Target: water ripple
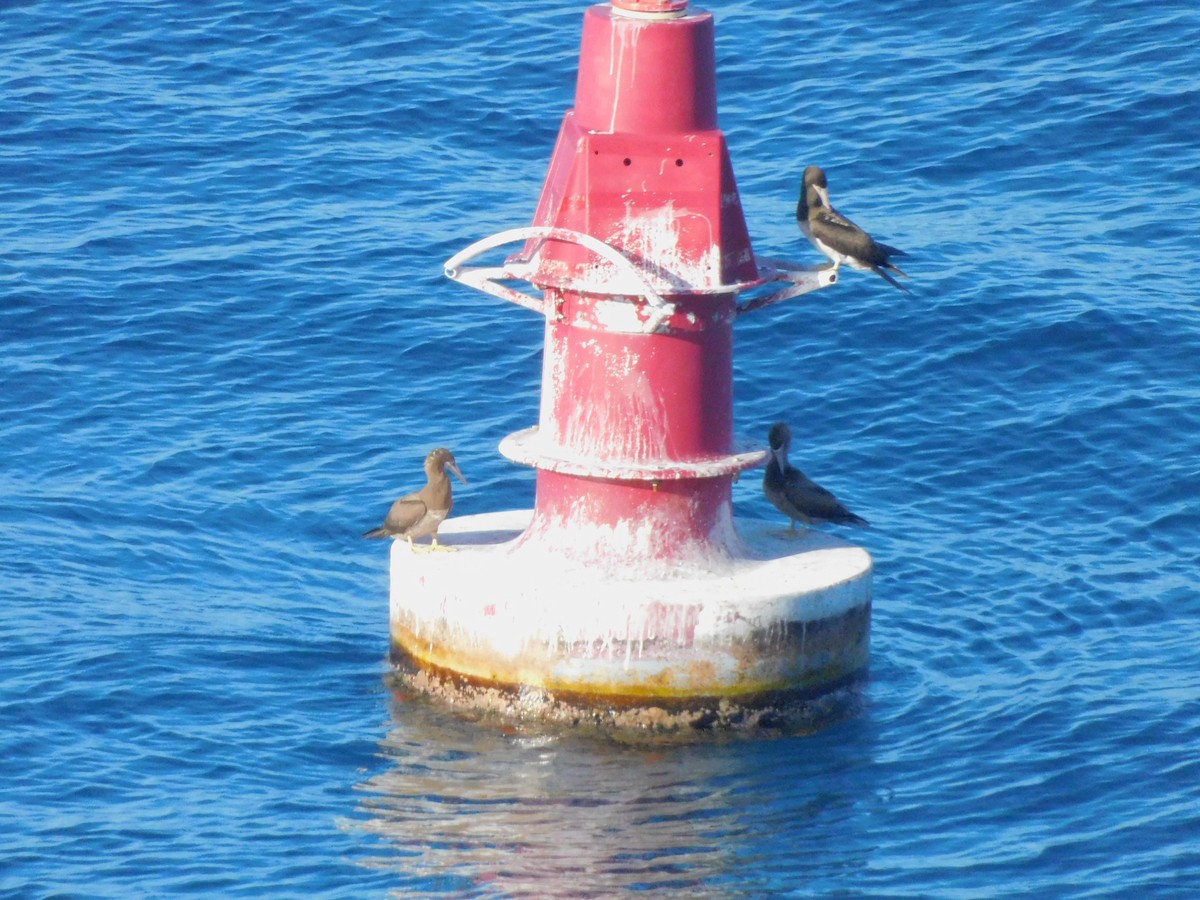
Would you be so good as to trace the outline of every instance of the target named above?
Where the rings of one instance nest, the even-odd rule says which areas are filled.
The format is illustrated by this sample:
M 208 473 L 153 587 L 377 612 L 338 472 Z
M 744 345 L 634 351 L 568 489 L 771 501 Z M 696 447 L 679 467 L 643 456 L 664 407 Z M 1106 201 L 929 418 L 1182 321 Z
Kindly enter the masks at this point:
M 799 175 L 808 162 L 826 167 L 836 205 L 906 252 L 915 295 L 903 297 L 870 274 L 848 272 L 835 289 L 745 316 L 736 326 L 736 428 L 759 438 L 780 417 L 793 423 L 796 461 L 874 523 L 860 538 L 876 559 L 872 679 L 855 714 L 810 736 L 675 744 L 508 728 L 389 694 L 385 683 L 387 560 L 359 536 L 415 478 L 430 446 L 451 445 L 472 483 L 455 496 L 461 514 L 530 506 L 533 474 L 500 458 L 495 444 L 538 418 L 542 321 L 444 280 L 441 262 L 474 239 L 530 220 L 562 114 L 572 101 L 581 6 L 540 0 L 515 8 L 458 1 L 400 9 L 377 3 L 9 4 L 0 13 L 0 211 L 0 493 L 0 643 L 4 838 L 0 892 L 21 896 L 198 893 L 225 895 L 600 896 L 622 891 L 748 897 L 805 892 L 903 896 L 1185 894 L 1200 875 L 1195 846 L 1200 683 L 1194 673 L 1200 556 L 1200 394 L 1193 210 L 1200 206 L 1193 109 L 1200 13 L 1184 3 L 965 3 L 954 10 L 900 0 L 884 14 L 860 0 L 780 7 L 735 0 L 715 6 L 721 111 L 756 252 L 817 263 L 793 222 Z M 733 488 L 738 515 L 773 517 L 753 476 Z

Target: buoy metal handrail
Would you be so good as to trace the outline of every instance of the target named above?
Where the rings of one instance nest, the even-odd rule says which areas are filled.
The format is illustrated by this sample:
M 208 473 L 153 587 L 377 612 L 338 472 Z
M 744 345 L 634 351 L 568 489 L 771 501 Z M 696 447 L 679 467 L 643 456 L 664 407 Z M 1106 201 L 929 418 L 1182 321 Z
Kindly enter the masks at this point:
M 640 269 L 616 248 L 592 236 L 568 229 L 542 226 L 531 226 L 506 230 L 475 242 L 446 261 L 444 269 L 447 277 L 522 306 L 544 314 L 544 301 L 498 282 L 502 280 L 522 280 L 532 282 L 536 253 L 524 259 L 511 258 L 499 266 L 465 266 L 466 262 L 485 252 L 508 243 L 524 240 L 556 240 L 580 245 L 611 264 L 621 273 L 630 276 L 640 285 L 641 295 L 651 308 L 644 329 L 647 334 L 658 331 L 668 317 L 675 312 L 674 304 L 666 302 Z
M 657 332 L 675 311 L 675 305 L 665 301 L 646 273 L 616 248 L 590 235 L 568 229 L 542 226 L 530 226 L 506 230 L 476 241 L 446 261 L 444 268 L 446 277 L 542 314 L 546 313 L 544 300 L 500 282 L 518 279 L 532 283 L 537 264 L 536 251 L 524 257 L 514 256 L 497 266 L 469 266 L 464 264 L 485 252 L 512 242 L 556 240 L 578 244 L 613 265 L 621 273 L 632 277 L 652 310 L 643 328 L 646 333 Z M 784 261 L 759 257 L 756 261 L 761 277 L 752 281 L 691 291 L 695 293 L 735 293 L 773 283 L 786 283 L 790 286 L 769 295 L 737 304 L 735 312 L 739 315 L 829 286 L 838 281 L 837 271 L 832 267 L 803 266 Z
M 742 290 L 772 283 L 787 283 L 789 286 L 766 296 L 738 303 L 735 311 L 739 315 L 835 284 L 839 277 L 832 266 L 804 266 L 776 259 L 757 257 L 756 262 L 760 276 L 759 280 L 740 286 Z

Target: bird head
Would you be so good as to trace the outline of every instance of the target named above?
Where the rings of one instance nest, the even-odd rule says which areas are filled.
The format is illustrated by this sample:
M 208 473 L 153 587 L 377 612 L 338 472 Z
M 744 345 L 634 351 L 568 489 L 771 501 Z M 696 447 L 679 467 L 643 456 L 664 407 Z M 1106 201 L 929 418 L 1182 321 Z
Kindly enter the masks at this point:
M 425 468 L 427 475 L 431 478 L 441 474 L 448 470 L 454 473 L 464 485 L 467 481 L 461 472 L 451 451 L 445 448 L 437 448 L 430 452 L 425 461 Z
M 805 169 L 803 177 L 803 187 L 802 191 L 805 202 L 809 208 L 825 206 L 830 207 L 827 180 L 824 172 L 819 166 L 811 165 Z
M 781 460 L 785 459 L 790 445 L 791 435 L 789 427 L 783 422 L 778 422 L 771 427 L 768 437 L 768 442 L 771 453 Z

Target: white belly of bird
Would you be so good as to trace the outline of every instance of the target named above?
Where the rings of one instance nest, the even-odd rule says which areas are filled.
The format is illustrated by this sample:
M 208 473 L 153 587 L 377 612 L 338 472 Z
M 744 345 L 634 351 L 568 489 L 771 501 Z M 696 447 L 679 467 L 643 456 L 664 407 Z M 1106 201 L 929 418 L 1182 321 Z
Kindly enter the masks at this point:
M 844 263 L 853 268 L 860 270 L 871 270 L 870 266 L 864 264 L 856 258 L 842 253 L 830 247 L 818 239 L 814 238 L 809 238 L 815 246 L 832 261 L 837 265 Z

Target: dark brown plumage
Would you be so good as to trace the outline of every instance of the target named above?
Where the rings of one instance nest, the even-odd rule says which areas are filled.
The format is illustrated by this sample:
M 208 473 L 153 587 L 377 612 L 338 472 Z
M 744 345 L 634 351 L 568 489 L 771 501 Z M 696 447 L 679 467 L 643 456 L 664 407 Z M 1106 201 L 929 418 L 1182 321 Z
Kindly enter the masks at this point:
M 449 515 L 453 505 L 451 485 L 447 470 L 454 473 L 465 485 L 466 480 L 459 469 L 450 450 L 438 447 L 427 455 L 424 465 L 428 483 L 420 490 L 406 495 L 395 501 L 381 526 L 363 533 L 365 538 L 405 538 L 414 552 L 419 548 L 413 543 L 415 539 L 428 535 L 432 536 L 431 549 L 450 549 L 438 545 L 437 534 L 439 526 Z
M 773 505 L 788 516 L 793 530 L 797 519 L 807 526 L 820 522 L 848 525 L 868 526 L 867 521 L 851 512 L 830 492 L 810 480 L 800 471 L 789 464 L 788 459 L 791 437 L 790 429 L 784 422 L 778 422 L 770 430 L 768 439 L 771 455 L 763 481 L 764 493 Z
M 826 175 L 820 167 L 808 166 L 804 172 L 800 197 L 797 207 L 797 217 L 800 229 L 817 249 L 833 261 L 835 272 L 843 261 L 853 268 L 873 271 L 897 288 L 907 293 L 909 289 L 892 277 L 888 270 L 907 278 L 908 276 L 890 261 L 891 256 L 906 256 L 904 252 L 873 240 L 871 236 L 837 211 L 830 203 Z

